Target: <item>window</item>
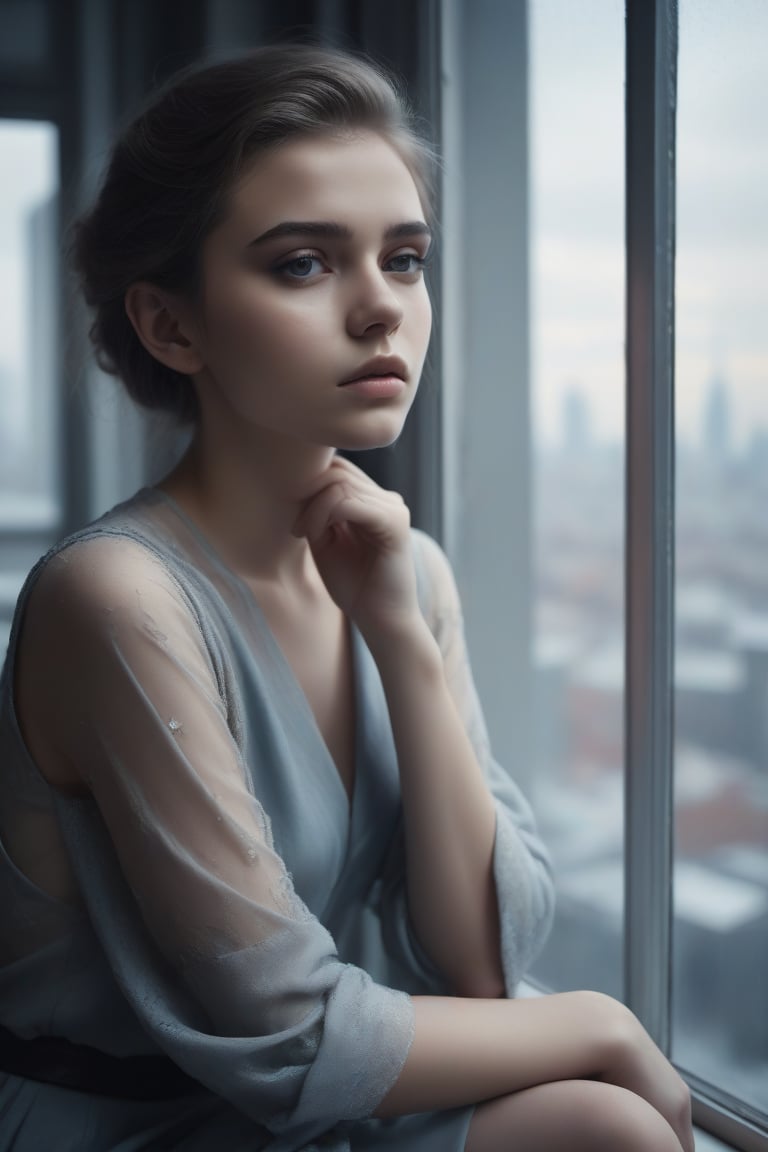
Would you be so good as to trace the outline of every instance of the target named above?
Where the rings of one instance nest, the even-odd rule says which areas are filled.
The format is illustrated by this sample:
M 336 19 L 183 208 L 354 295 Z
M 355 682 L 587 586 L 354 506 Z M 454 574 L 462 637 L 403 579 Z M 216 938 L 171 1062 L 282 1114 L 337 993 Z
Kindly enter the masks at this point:
M 0 120 L 0 160 L 3 171 L 14 175 L 0 186 L 0 312 L 4 319 L 0 335 L 0 529 L 31 526 L 48 528 L 58 520 L 59 510 L 55 485 L 57 432 L 55 414 L 54 366 L 56 354 L 57 272 L 58 230 L 57 207 L 58 178 L 57 167 L 58 134 L 54 125 L 45 122 Z
M 768 309 L 768 230 L 764 207 L 768 193 L 768 139 L 765 128 L 768 88 L 763 49 L 768 40 L 768 7 L 760 0 L 683 0 L 680 9 L 677 164 L 676 418 L 677 467 L 676 512 L 675 806 L 676 822 L 674 960 L 672 1054 L 686 1072 L 741 1101 L 759 1114 L 768 1115 L 768 628 L 768 334 L 764 320 Z
M 557 864 L 560 906 L 552 939 L 532 976 L 546 989 L 592 986 L 624 997 L 692 1082 L 698 1122 L 741 1149 L 768 1149 L 768 774 L 768 439 L 766 314 L 764 202 L 768 193 L 764 66 L 768 12 L 762 0 L 680 0 L 679 24 L 674 0 L 542 0 L 473 4 L 444 0 L 446 282 L 444 290 L 446 537 L 464 599 L 469 646 L 494 745 L 533 799 Z M 677 200 L 677 281 L 673 275 Z
M 57 378 L 58 254 L 58 132 L 53 123 L 0 118 L 0 169 L 14 175 L 0 184 L 0 352 L 0 610 L 0 647 L 4 653 L 14 603 L 29 564 L 28 551 L 14 549 L 13 539 L 31 532 L 51 533 L 58 524 L 61 512 L 57 481 L 59 443 Z
M 531 356 L 533 520 L 532 656 L 535 783 L 533 795 L 545 839 L 554 851 L 559 904 L 552 939 L 534 974 L 546 986 L 561 989 L 591 987 L 622 996 L 624 681 L 624 281 L 624 16 L 622 0 L 589 0 L 576 6 L 547 1 L 531 5 L 529 25 L 532 348 Z

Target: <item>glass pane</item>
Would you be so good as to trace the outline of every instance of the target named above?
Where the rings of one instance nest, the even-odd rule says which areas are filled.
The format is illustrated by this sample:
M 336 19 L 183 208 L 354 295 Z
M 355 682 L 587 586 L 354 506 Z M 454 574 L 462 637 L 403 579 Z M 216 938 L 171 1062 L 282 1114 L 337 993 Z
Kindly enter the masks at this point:
M 765 48 L 768 41 L 768 7 L 763 0 L 683 0 L 680 10 L 678 154 L 676 369 L 677 503 L 676 670 L 676 828 L 673 1057 L 684 1068 L 764 1112 L 768 1112 L 768 623 L 768 216 L 768 136 L 764 125 L 768 96 Z
M 13 174 L 13 178 L 0 182 L 0 347 L 0 528 L 53 526 L 58 517 L 56 442 L 57 393 L 55 385 L 59 358 L 56 331 L 58 279 L 57 260 L 58 236 L 58 133 L 54 124 L 0 119 L 0 171 Z
M 534 678 L 536 733 L 535 806 L 557 866 L 558 912 L 551 941 L 532 975 L 550 989 L 590 987 L 622 995 L 623 864 L 623 793 L 624 301 L 624 14 L 622 0 L 537 0 L 531 6 L 531 226 L 534 483 Z

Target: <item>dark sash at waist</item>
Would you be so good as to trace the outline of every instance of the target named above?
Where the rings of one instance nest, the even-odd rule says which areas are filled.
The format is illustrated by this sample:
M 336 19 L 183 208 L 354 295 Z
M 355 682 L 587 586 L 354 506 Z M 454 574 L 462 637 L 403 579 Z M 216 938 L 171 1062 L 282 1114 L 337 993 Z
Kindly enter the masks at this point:
M 162 1055 L 114 1056 L 85 1045 L 76 1044 L 61 1037 L 22 1038 L 0 1025 L 0 1070 L 11 1075 L 34 1080 L 86 1093 L 133 1100 L 160 1100 L 173 1098 L 205 1091 L 202 1085 L 190 1077 L 168 1058 Z

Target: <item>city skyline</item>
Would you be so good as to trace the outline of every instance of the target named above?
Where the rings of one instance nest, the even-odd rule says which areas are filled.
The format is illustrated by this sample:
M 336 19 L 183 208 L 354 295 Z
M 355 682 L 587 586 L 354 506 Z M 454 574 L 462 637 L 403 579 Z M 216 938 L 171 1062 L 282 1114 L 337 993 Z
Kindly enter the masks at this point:
M 562 393 L 576 381 L 590 392 L 598 439 L 621 441 L 624 424 L 624 6 L 621 0 L 537 0 L 531 6 L 531 213 L 532 393 L 535 435 L 543 443 L 557 442 Z M 713 373 L 727 376 L 739 393 L 732 418 L 735 443 L 746 441 L 753 425 L 768 426 L 768 227 L 764 206 L 768 177 L 768 142 L 762 113 L 768 101 L 763 49 L 768 37 L 768 6 L 760 0 L 740 0 L 737 20 L 732 5 L 714 2 L 704 5 L 682 0 L 680 7 L 677 152 L 675 386 L 678 428 L 687 440 L 699 423 L 702 392 Z
M 708 451 L 723 459 L 735 459 L 753 451 L 756 445 L 764 450 L 768 462 L 768 419 L 747 428 L 742 424 L 739 437 L 735 431 L 739 397 L 737 388 L 721 372 L 712 372 L 697 390 L 698 408 L 692 413 L 687 428 L 676 428 L 678 449 Z M 575 380 L 564 387 L 560 396 L 560 407 L 555 434 L 546 440 L 540 439 L 535 446 L 547 450 L 558 449 L 569 450 L 602 447 L 622 450 L 624 439 L 623 429 L 617 435 L 604 434 L 599 418 L 598 405 L 591 390 Z

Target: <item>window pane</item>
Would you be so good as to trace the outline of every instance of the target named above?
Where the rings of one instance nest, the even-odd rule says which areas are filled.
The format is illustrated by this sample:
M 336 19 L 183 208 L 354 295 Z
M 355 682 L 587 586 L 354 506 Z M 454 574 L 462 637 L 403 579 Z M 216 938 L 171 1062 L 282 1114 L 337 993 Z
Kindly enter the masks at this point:
M 677 512 L 676 661 L 676 828 L 673 1057 L 683 1068 L 768 1113 L 768 608 L 768 226 L 768 138 L 766 134 L 768 7 L 763 0 L 683 0 L 680 10 L 678 159 L 676 353 Z
M 56 444 L 57 397 L 55 385 L 59 354 L 56 333 L 57 295 L 58 202 L 57 129 L 50 123 L 0 120 L 0 170 L 14 177 L 0 182 L 0 329 L 0 528 L 53 526 L 58 516 Z
M 622 0 L 537 0 L 531 6 L 531 202 L 533 335 L 532 339 L 535 503 L 534 676 L 536 731 L 536 805 L 545 838 L 553 849 L 558 875 L 558 912 L 551 942 L 532 974 L 549 988 L 591 987 L 622 995 L 623 862 L 623 693 L 624 257 L 624 16 Z

